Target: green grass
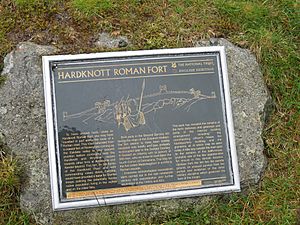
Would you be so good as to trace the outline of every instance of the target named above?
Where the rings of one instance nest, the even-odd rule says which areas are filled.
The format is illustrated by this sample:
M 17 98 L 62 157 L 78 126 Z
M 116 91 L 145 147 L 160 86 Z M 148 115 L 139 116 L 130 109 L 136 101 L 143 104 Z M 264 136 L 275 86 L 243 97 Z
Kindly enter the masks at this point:
M 15 5 L 20 8 L 31 8 L 39 5 L 42 1 L 36 0 L 14 0 Z
M 1 0 L 0 5 L 0 71 L 4 57 L 20 41 L 30 40 L 39 44 L 51 44 L 57 46 L 64 53 L 71 53 L 94 52 L 107 50 L 95 47 L 93 43 L 99 32 L 108 32 L 114 35 L 118 34 L 128 36 L 134 47 L 127 46 L 126 50 L 184 47 L 192 46 L 199 39 L 214 37 L 225 37 L 241 47 L 250 49 L 256 56 L 261 65 L 265 80 L 275 103 L 275 109 L 267 124 L 263 136 L 269 164 L 260 187 L 257 191 L 252 190 L 247 194 L 235 194 L 216 198 L 203 208 L 192 207 L 173 215 L 162 215 L 156 218 L 137 218 L 133 215 L 117 218 L 109 214 L 104 218 L 110 224 L 208 224 L 296 224 L 300 201 L 299 181 L 300 161 L 300 90 L 299 55 L 300 11 L 299 2 L 292 0 L 225 0 L 206 1 L 202 0 L 174 0 L 164 1 L 122 0 L 118 1 L 100 0 L 91 0 L 87 1 L 77 0 L 60 1 L 56 0 L 49 1 L 33 0 Z M 1 187 L 1 216 L 7 224 L 26 224 L 30 222 L 29 217 L 21 212 L 18 206 L 19 180 L 19 166 L 9 157 L 2 157 L 0 164 L 2 173 L 7 175 L 0 177 Z
M 86 15 L 87 16 L 92 16 L 99 15 L 104 12 L 108 10 L 113 8 L 113 4 L 111 0 L 72 0 L 72 2 L 71 3 L 73 8 Z
M 11 225 L 24 224 L 22 225 L 30 224 L 31 218 L 25 213 L 21 212 L 19 207 L 18 200 L 21 182 L 20 183 L 21 166 L 16 163 L 18 162 L 14 159 L 7 153 L 8 151 L 7 147 L 2 139 L 0 135 L 0 224 L 7 224 Z

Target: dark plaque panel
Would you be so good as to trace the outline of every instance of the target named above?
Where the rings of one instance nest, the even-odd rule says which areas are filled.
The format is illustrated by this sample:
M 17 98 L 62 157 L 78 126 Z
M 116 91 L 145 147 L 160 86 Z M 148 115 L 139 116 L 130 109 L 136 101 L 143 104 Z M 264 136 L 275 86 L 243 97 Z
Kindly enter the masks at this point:
M 55 165 L 57 177 L 59 203 L 96 199 L 105 199 L 161 193 L 236 185 L 233 175 L 231 145 L 228 134 L 224 82 L 219 51 L 178 54 L 161 54 L 120 57 L 105 57 L 68 60 L 48 60 L 51 85 L 51 95 L 55 149 Z

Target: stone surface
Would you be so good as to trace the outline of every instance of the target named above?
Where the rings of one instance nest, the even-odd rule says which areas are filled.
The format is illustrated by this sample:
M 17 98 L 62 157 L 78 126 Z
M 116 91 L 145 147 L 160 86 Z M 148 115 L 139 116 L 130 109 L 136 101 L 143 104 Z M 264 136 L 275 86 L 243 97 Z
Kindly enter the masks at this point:
M 119 48 L 126 47 L 129 43 L 127 37 L 123 36 L 113 37 L 109 35 L 110 34 L 103 32 L 105 33 L 100 33 L 98 39 L 95 43 L 95 44 L 97 47 L 110 48 Z
M 3 133 L 0 132 L 0 148 L 5 145 L 6 145 L 6 139 Z
M 236 146 L 238 155 L 241 184 L 244 188 L 258 183 L 266 166 L 267 161 L 263 153 L 264 147 L 263 141 L 261 137 L 265 121 L 268 115 L 271 99 L 264 83 L 262 73 L 254 55 L 248 50 L 237 47 L 225 39 L 212 39 L 209 41 L 199 41 L 195 46 L 213 46 L 217 45 L 221 46 L 225 46 L 230 87 L 231 101 L 233 113 Z
M 3 132 L 6 137 L 7 144 L 11 150 L 18 158 L 24 168 L 24 182 L 22 185 L 22 191 L 20 199 L 22 208 L 28 210 L 32 211 L 42 224 L 46 224 L 52 210 L 50 199 L 50 194 L 47 147 L 43 90 L 42 67 L 41 55 L 52 54 L 56 50 L 52 47 L 40 46 L 30 43 L 21 43 L 16 49 L 5 57 L 2 76 L 6 76 L 6 80 L 4 84 L 0 89 L 0 94 L 1 98 L 0 105 L 0 132 Z
M 200 207 L 210 201 L 210 197 L 192 198 L 149 202 L 115 206 L 57 212 L 53 213 L 51 204 L 50 181 L 48 167 L 48 159 L 46 133 L 46 121 L 45 116 L 41 56 L 55 53 L 56 49 L 48 46 L 41 46 L 26 42 L 19 44 L 15 50 L 6 56 L 4 68 L 2 75 L 7 77 L 5 84 L 0 89 L 0 131 L 5 135 L 7 144 L 24 166 L 24 175 L 20 200 L 22 209 L 31 212 L 39 224 L 107 224 L 117 218 L 124 223 L 124 218 L 136 218 L 147 218 L 149 222 L 154 221 L 158 218 L 167 218 L 175 214 L 180 210 L 192 207 Z M 242 187 L 253 187 L 257 184 L 266 165 L 266 160 L 263 154 L 263 142 L 261 137 L 269 96 L 265 87 L 259 67 L 254 57 L 248 50 L 240 49 L 223 39 L 199 42 L 197 46 L 222 45 L 226 47 L 235 129 L 237 147 Z

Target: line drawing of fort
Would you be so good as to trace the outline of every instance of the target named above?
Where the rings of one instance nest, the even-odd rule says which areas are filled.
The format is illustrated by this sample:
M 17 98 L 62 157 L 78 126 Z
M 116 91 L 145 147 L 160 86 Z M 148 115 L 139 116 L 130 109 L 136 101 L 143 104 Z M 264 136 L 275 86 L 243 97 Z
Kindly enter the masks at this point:
M 63 112 L 63 121 L 78 118 L 83 118 L 82 123 L 88 124 L 87 120 L 93 119 L 98 122 L 112 123 L 116 123 L 118 127 L 123 126 L 126 131 L 128 131 L 133 128 L 146 124 L 145 114 L 153 113 L 167 106 L 171 106 L 172 110 L 182 108 L 186 111 L 189 112 L 192 106 L 199 101 L 206 99 L 215 99 L 216 97 L 215 91 L 208 95 L 202 94 L 200 90 L 196 90 L 192 87 L 190 90 L 176 91 L 168 90 L 166 85 L 159 85 L 159 91 L 148 95 L 144 95 L 145 83 L 145 78 L 143 82 L 140 96 L 136 98 L 126 97 L 128 98 L 123 97 L 118 101 L 112 103 L 111 100 L 107 99 L 94 103 L 94 107 L 91 108 L 78 113 L 70 114 L 66 112 Z

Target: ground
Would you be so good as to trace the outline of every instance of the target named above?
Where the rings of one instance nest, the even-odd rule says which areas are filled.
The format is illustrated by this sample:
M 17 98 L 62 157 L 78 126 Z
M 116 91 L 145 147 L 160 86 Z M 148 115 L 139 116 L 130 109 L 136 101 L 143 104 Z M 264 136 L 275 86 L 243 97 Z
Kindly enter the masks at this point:
M 31 41 L 38 44 L 53 45 L 61 49 L 61 53 L 74 53 L 108 51 L 93 44 L 101 32 L 107 32 L 113 36 L 127 36 L 133 45 L 116 50 L 128 50 L 185 47 L 193 46 L 197 40 L 213 37 L 224 37 L 241 47 L 250 49 L 256 56 L 261 65 L 266 84 L 269 89 L 275 104 L 274 110 L 267 123 L 263 136 L 265 144 L 265 153 L 268 158 L 268 167 L 258 190 L 251 190 L 247 193 L 215 198 L 213 202 L 203 208 L 189 208 L 167 218 L 156 218 L 152 221 L 131 218 L 118 221 L 107 221 L 112 224 L 273 224 L 294 224 L 299 222 L 300 204 L 299 178 L 300 164 L 300 87 L 299 58 L 300 4 L 293 0 L 268 0 L 264 1 L 254 0 L 215 0 L 211 1 L 197 0 L 153 0 L 149 1 L 141 0 L 69 0 L 65 1 L 53 0 L 44 1 L 40 0 L 1 0 L 0 5 L 0 72 L 3 67 L 4 56 L 13 49 L 20 41 Z M 34 224 L 34 217 L 20 211 L 18 203 L 18 194 L 20 187 L 20 181 L 21 167 L 9 153 L 6 146 L 0 142 L 1 153 L 0 171 L 0 224 Z M 0 78 L 1 83 L 5 82 L 5 78 Z

